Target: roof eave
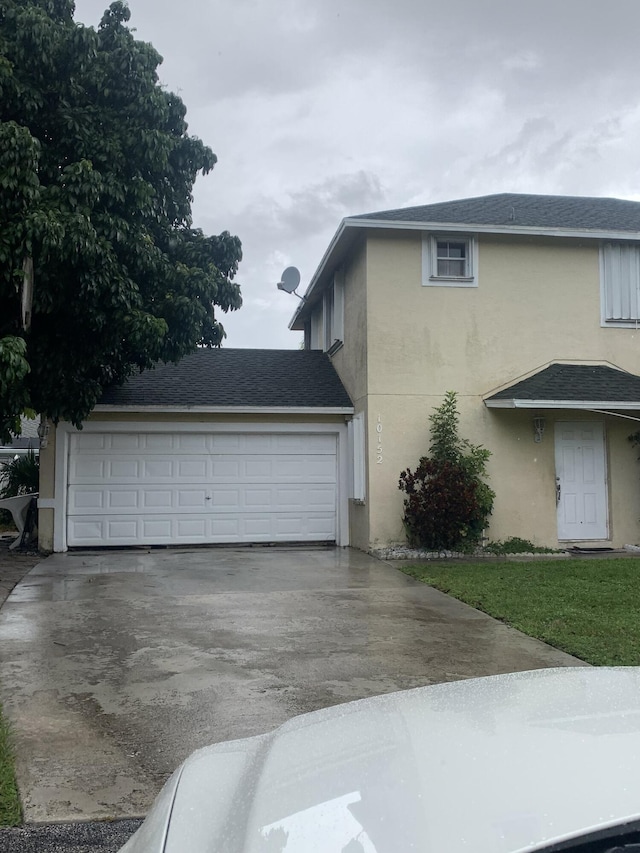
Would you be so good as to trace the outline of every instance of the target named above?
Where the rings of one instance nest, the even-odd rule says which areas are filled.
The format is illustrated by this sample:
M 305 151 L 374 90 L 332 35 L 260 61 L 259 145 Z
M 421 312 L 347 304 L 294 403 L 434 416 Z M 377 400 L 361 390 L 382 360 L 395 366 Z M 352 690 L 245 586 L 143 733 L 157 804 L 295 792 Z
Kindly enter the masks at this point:
M 342 220 L 344 225 L 351 227 L 360 227 L 386 229 L 464 232 L 542 236 L 590 238 L 591 239 L 640 240 L 640 231 L 609 230 L 601 229 L 545 227 L 540 226 L 506 225 L 435 221 L 393 220 L 356 218 Z
M 500 409 L 563 409 L 586 410 L 602 409 L 625 410 L 640 410 L 640 398 L 637 402 L 625 401 L 586 400 L 582 401 L 568 400 L 538 399 L 533 400 L 513 398 L 509 399 L 500 398 L 496 400 L 488 399 L 484 401 L 486 407 Z
M 118 404 L 99 404 L 94 407 L 93 412 L 100 413 L 134 413 L 138 414 L 153 413 L 223 414 L 227 413 L 238 414 L 298 414 L 337 415 L 352 415 L 354 411 L 354 406 L 226 406 L 222 405 L 210 406 L 196 405 L 192 406 L 159 404 L 146 405 L 136 404 L 132 405 Z

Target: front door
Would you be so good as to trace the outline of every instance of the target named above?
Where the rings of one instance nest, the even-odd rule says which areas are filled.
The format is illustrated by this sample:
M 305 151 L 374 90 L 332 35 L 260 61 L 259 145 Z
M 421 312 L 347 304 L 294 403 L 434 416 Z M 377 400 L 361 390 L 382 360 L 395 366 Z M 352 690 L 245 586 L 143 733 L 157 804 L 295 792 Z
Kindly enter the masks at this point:
M 558 422 L 555 428 L 556 490 L 558 530 L 558 540 L 600 540 L 608 538 L 607 510 L 607 491 L 604 434 L 604 428 L 602 422 Z

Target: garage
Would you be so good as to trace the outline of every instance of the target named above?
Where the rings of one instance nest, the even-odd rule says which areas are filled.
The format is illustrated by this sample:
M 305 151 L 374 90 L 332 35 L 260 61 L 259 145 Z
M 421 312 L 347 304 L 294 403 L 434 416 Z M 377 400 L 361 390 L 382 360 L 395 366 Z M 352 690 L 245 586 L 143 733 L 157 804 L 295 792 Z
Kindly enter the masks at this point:
M 59 422 L 42 455 L 40 509 L 41 542 L 51 526 L 51 541 L 55 552 L 80 547 L 272 543 L 348 543 L 348 504 L 352 469 L 347 429 L 354 408 L 327 355 L 318 351 L 200 350 L 176 364 L 161 365 L 130 378 L 123 386 L 108 390 L 80 429 L 67 422 Z M 53 497 L 47 494 L 50 474 Z
M 234 433 L 222 432 L 166 432 L 78 433 L 70 436 L 67 525 L 68 546 L 258 542 L 335 542 L 337 526 L 337 443 L 335 434 L 273 433 Z

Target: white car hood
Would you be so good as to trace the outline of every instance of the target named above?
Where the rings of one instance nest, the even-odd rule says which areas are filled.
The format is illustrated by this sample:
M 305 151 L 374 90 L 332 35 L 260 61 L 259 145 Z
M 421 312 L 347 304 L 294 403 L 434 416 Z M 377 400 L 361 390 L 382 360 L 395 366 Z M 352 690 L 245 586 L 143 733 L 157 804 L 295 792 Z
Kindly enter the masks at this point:
M 354 702 L 295 718 L 270 734 L 212 746 L 194 753 L 171 778 L 142 828 L 124 848 L 127 853 L 215 853 L 401 853 L 412 850 L 457 853 L 516 853 L 640 816 L 640 668 L 583 668 L 537 671 L 441 684 Z

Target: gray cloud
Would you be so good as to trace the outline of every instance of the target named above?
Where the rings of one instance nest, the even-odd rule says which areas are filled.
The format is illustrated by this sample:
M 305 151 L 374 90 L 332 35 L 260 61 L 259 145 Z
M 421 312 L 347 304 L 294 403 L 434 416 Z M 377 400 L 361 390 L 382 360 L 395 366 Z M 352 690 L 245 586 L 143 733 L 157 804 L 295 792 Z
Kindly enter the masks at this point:
M 640 105 L 638 96 L 640 5 L 636 0 L 612 0 L 604 7 L 589 6 L 582 0 L 539 0 L 532 4 L 507 0 L 395 0 L 183 0 L 178 8 L 167 0 L 129 0 L 138 37 L 152 42 L 165 58 L 161 80 L 185 99 L 191 131 L 203 138 L 220 157 L 214 173 L 196 184 L 195 222 L 209 232 L 230 229 L 244 240 L 244 259 L 239 275 L 246 306 L 228 322 L 229 345 L 296 346 L 299 339 L 285 328 L 294 301 L 274 289 L 281 267 L 294 262 L 308 281 L 342 217 L 366 211 L 507 190 L 640 197 Z M 77 19 L 97 25 L 107 0 L 77 0 Z

